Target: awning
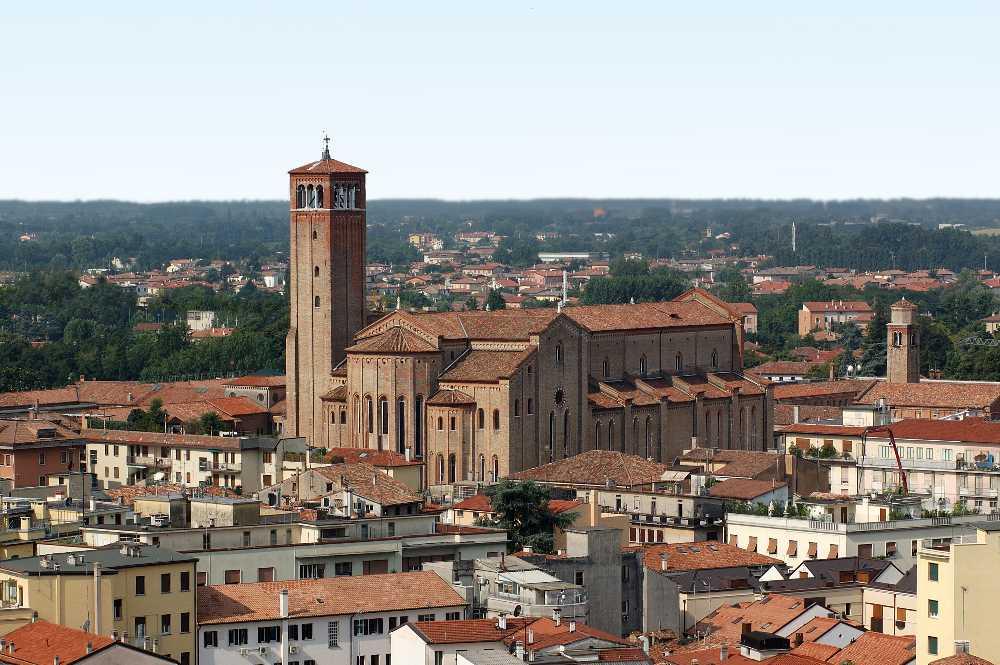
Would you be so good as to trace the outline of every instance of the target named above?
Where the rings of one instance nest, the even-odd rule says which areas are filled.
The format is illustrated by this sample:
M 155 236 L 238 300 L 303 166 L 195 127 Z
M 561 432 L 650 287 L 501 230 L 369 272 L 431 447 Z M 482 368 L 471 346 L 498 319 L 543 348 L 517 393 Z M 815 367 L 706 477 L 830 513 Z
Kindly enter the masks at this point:
M 770 538 L 768 544 L 768 549 L 767 553 L 772 555 L 778 553 L 778 541 L 774 538 Z
M 746 549 L 749 551 L 756 552 L 757 548 L 757 536 L 750 536 L 748 544 Z
M 816 542 L 809 542 L 807 555 L 811 558 L 817 558 L 818 546 Z
M 839 554 L 839 548 L 837 544 L 830 544 L 829 549 L 828 557 L 826 558 L 833 559 L 838 558 Z
M 797 541 L 789 541 L 787 551 L 787 555 L 793 557 L 797 556 Z

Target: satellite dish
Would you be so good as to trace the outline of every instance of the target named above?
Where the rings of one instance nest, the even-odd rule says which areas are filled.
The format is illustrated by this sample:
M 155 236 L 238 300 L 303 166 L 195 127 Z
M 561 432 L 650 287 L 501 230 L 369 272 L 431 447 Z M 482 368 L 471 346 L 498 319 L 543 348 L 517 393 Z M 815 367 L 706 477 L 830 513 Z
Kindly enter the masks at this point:
M 163 480 L 165 477 L 165 473 L 161 471 L 162 472 L 156 472 L 153 476 L 153 480 L 158 482 Z
M 522 607 L 519 603 L 518 605 L 516 605 L 513 611 L 513 615 L 514 617 L 518 617 L 521 615 L 522 611 Z

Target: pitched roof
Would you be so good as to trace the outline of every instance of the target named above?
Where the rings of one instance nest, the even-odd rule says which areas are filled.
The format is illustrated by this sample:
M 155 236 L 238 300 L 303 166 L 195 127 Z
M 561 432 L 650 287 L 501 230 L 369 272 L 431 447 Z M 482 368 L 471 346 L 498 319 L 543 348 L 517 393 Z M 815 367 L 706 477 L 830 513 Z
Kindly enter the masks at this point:
M 414 493 L 408 486 L 372 465 L 364 462 L 334 464 L 313 469 L 319 474 L 335 482 L 339 489 L 345 489 L 344 483 L 356 494 L 385 506 L 417 502 L 422 502 L 422 498 Z
M 872 311 L 872 307 L 865 301 L 850 301 L 836 300 L 834 301 L 807 301 L 803 303 L 803 308 L 807 308 L 812 312 L 868 312 Z
M 161 494 L 178 494 L 193 491 L 190 487 L 175 483 L 170 483 L 161 485 L 149 486 L 136 484 L 132 485 L 126 485 L 104 491 L 111 499 L 116 501 L 121 500 L 122 504 L 129 506 L 133 505 L 135 499 L 140 497 Z M 231 498 L 237 498 L 241 496 L 232 490 L 221 486 L 208 484 L 196 490 L 203 495 L 212 496 L 219 496 Z
M 81 437 L 89 442 L 102 443 L 138 444 L 168 446 L 214 450 L 240 450 L 240 438 L 232 437 L 170 434 L 166 433 L 123 430 L 108 430 L 87 428 L 81 432 Z
M 476 404 L 475 399 L 463 392 L 458 390 L 448 389 L 441 389 L 425 403 L 429 406 L 443 406 L 456 405 L 467 406 Z
M 400 354 L 437 352 L 437 347 L 411 331 L 398 326 L 394 326 L 380 334 L 364 338 L 345 350 L 350 353 L 373 354 Z
M 533 347 L 519 351 L 500 351 L 472 350 L 464 356 L 454 365 L 438 378 L 438 382 L 493 382 L 503 379 L 510 378 L 535 351 Z
M 405 322 L 429 334 L 443 339 L 460 340 L 472 339 L 483 340 L 509 340 L 526 341 L 532 336 L 545 330 L 558 315 L 554 309 L 521 309 L 517 310 L 471 311 L 432 313 L 399 312 L 390 316 L 398 316 Z
M 535 620 L 534 618 L 518 617 L 519 618 L 508 617 L 506 629 L 500 629 L 498 619 L 478 619 L 443 621 L 421 621 L 408 624 L 426 643 L 434 644 L 493 642 L 501 641 L 506 637 L 520 631 Z
M 748 501 L 752 500 L 786 486 L 785 482 L 747 479 L 743 478 L 731 478 L 712 485 L 709 489 L 710 496 Z
M 857 401 L 867 404 L 874 404 L 881 398 L 885 398 L 890 407 L 930 407 L 963 409 L 970 408 L 987 408 L 1000 399 L 1000 383 L 986 382 L 942 381 L 922 381 L 918 383 L 891 383 L 887 381 L 877 381 L 864 394 L 857 396 Z
M 850 394 L 856 396 L 861 394 L 873 385 L 876 381 L 844 380 L 788 384 L 779 384 L 774 387 L 774 397 L 776 401 L 807 397 L 813 397 L 829 395 Z
M 769 361 L 753 367 L 751 371 L 757 374 L 766 375 L 805 375 L 816 368 L 821 366 L 820 363 L 805 361 Z
M 709 628 L 716 643 L 738 644 L 742 633 L 742 623 L 751 623 L 751 630 L 774 633 L 806 610 L 805 599 L 777 594 L 770 594 L 761 600 L 722 606 L 697 623 L 700 629 Z
M 478 512 L 492 512 L 492 504 L 490 498 L 484 494 L 476 494 L 451 506 L 452 510 L 466 510 Z
M 284 387 L 288 384 L 285 375 L 248 375 L 242 377 L 225 380 L 224 384 L 228 386 L 245 387 Z
M 790 653 L 815 659 L 821 661 L 825 661 L 839 652 L 841 648 L 831 645 L 813 641 L 811 642 L 804 642 L 790 651 Z
M 642 550 L 643 565 L 649 570 L 662 571 L 662 555 L 667 554 L 667 573 L 695 570 L 766 565 L 780 565 L 783 561 L 755 552 L 751 552 L 723 542 L 706 542 L 700 543 L 675 543 L 646 546 Z
M 966 653 L 960 653 L 954 655 L 936 660 L 930 662 L 930 665 L 994 665 L 989 660 Z
M 929 441 L 940 441 L 1000 445 L 1000 422 L 977 417 L 970 417 L 960 420 L 907 419 L 891 424 L 891 430 L 897 439 L 905 439 Z M 875 433 L 869 434 L 873 438 L 885 438 L 885 434 Z
M 828 424 L 810 423 L 799 423 L 781 425 L 775 428 L 778 431 L 789 434 L 806 434 L 839 436 L 860 437 L 866 428 L 861 426 L 849 426 Z
M 586 330 L 593 332 L 606 332 L 618 330 L 662 329 L 675 327 L 717 325 L 730 325 L 731 321 L 702 303 L 696 302 L 677 302 L 671 301 L 621 305 L 601 305 L 568 307 L 563 310 L 564 314 Z
M 0 655 L 0 660 L 15 663 L 30 663 L 40 665 L 51 665 L 57 656 L 61 665 L 68 665 L 88 655 L 88 643 L 94 651 L 115 643 L 110 637 L 56 624 L 43 620 L 36 620 L 13 630 L 4 636 L 7 644 L 13 643 L 15 649 L 13 655 L 6 650 Z
M 708 648 L 668 654 L 664 657 L 664 662 L 673 665 L 693 665 L 696 660 L 698 665 L 721 665 L 723 661 L 726 665 L 754 665 L 758 662 L 742 656 L 739 652 L 728 654 L 725 661 L 720 660 L 721 653 L 719 648 Z
M 838 664 L 848 660 L 858 665 L 904 665 L 915 658 L 915 636 L 893 636 L 870 631 L 862 634 L 852 643 L 841 650 L 835 657 Z
M 363 462 L 379 468 L 384 468 L 410 466 L 419 466 L 423 463 L 416 460 L 407 460 L 406 456 L 395 451 L 360 448 L 337 447 L 328 449 L 323 461 L 330 463 L 347 462 L 352 463 Z
M 288 174 L 300 174 L 304 175 L 317 174 L 317 175 L 330 174 L 357 173 L 363 174 L 368 172 L 363 169 L 347 164 L 334 159 L 322 159 L 317 161 L 311 162 L 290 170 Z
M 660 480 L 671 467 L 641 457 L 608 450 L 590 450 L 577 455 L 513 474 L 513 479 L 582 485 L 605 485 L 610 479 L 615 485 L 624 487 L 647 484 Z
M 57 423 L 47 420 L 0 420 L 0 446 L 12 446 L 54 442 L 68 442 L 83 443 L 79 435 L 75 432 Z
M 280 618 L 279 605 L 280 590 L 289 590 L 289 617 L 293 618 L 367 613 L 458 606 L 463 606 L 467 603 L 446 581 L 435 573 L 427 571 L 358 576 L 341 576 L 330 578 L 289 580 L 276 582 L 218 585 L 202 587 L 198 594 L 198 624 L 211 624 L 273 620 Z

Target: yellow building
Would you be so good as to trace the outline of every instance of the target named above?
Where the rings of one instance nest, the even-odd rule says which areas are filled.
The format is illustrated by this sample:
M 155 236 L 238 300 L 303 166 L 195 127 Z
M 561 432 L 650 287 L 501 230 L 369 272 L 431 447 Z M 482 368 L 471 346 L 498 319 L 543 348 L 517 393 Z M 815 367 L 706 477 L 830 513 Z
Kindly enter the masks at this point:
M 0 589 L 4 608 L 30 608 L 46 621 L 121 639 L 126 642 L 174 658 L 183 665 L 193 662 L 196 652 L 195 559 L 183 557 L 172 551 L 148 548 L 130 544 L 118 549 L 97 550 L 0 561 Z
M 1000 632 L 996 628 L 996 617 L 992 609 L 1000 593 L 1000 579 L 995 574 L 1000 565 L 1000 522 L 982 522 L 975 535 L 954 538 L 949 542 L 923 540 L 918 552 L 917 587 L 917 665 L 926 665 L 932 661 L 964 651 L 993 662 L 1000 662 Z

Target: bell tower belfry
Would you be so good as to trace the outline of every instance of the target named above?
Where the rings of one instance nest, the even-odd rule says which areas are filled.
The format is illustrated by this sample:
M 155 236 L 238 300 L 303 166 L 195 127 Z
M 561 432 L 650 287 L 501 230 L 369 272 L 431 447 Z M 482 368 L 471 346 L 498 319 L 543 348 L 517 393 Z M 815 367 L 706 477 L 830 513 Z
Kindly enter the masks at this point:
M 915 319 L 917 308 L 915 304 L 903 299 L 890 306 L 890 321 L 887 327 L 887 378 L 890 383 L 916 383 L 920 382 L 919 369 L 919 342 Z
M 331 158 L 329 137 L 325 137 L 321 159 L 290 170 L 290 241 L 288 290 L 290 303 L 290 317 L 286 348 L 287 413 L 286 435 L 306 437 L 311 445 L 324 446 L 326 428 L 320 398 L 332 388 L 331 370 L 343 360 L 356 332 L 365 325 L 366 171 Z

